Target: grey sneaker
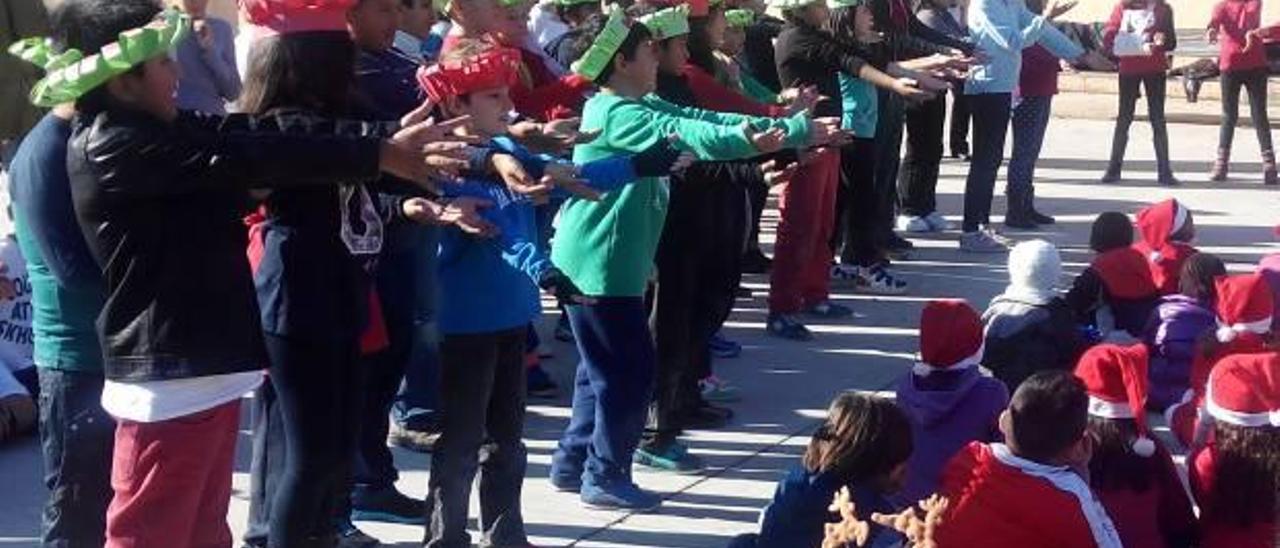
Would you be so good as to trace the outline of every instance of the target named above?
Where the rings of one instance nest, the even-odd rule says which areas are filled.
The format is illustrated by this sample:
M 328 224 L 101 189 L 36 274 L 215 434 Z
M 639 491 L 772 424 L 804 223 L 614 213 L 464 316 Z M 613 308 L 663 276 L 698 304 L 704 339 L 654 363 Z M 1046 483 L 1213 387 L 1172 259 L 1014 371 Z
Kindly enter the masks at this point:
M 927 233 L 932 231 L 933 229 L 927 218 L 918 216 L 898 215 L 896 225 L 897 230 L 910 233 Z
M 962 252 L 991 254 L 998 253 L 1004 253 L 1008 251 L 1008 245 L 1003 243 L 992 237 L 992 234 L 987 231 L 964 232 L 960 237 L 960 249 Z
M 990 226 L 984 228 L 983 232 L 985 232 L 989 238 L 1007 247 L 1011 247 L 1016 245 L 1016 241 L 1003 235 Z
M 929 225 L 932 231 L 939 232 L 947 231 L 953 228 L 952 224 L 938 211 L 934 211 L 924 217 L 925 220 Z

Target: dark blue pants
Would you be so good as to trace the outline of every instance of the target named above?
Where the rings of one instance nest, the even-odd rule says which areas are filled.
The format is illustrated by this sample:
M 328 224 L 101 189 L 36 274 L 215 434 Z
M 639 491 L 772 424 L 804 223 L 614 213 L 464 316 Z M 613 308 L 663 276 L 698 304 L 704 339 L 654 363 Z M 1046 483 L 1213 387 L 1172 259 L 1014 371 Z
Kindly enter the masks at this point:
M 973 153 L 965 189 L 963 231 L 973 232 L 990 223 L 990 216 L 994 187 L 998 172 L 1003 162 L 1004 149 L 1011 113 L 1011 93 L 992 93 L 971 95 L 969 99 L 973 117 Z
M 414 329 L 410 344 L 408 360 L 404 370 L 403 381 L 391 409 L 392 417 L 398 424 L 406 428 L 418 430 L 431 430 L 436 420 L 435 411 L 439 406 L 439 386 L 440 368 L 438 352 L 438 336 L 435 325 L 436 296 L 438 291 L 436 262 L 439 232 L 435 227 L 422 227 L 410 238 L 414 251 L 413 260 L 417 267 L 411 272 L 415 280 L 413 323 Z
M 100 401 L 104 380 L 100 373 L 85 373 L 41 368 L 38 374 L 40 387 L 39 418 L 45 484 L 49 491 L 42 522 L 43 546 L 57 548 L 101 547 L 104 541 L 106 511 L 113 495 L 110 483 L 115 427 L 115 422 L 101 407 Z
M 1012 114 L 1013 151 L 1008 166 L 1006 191 L 1010 198 L 1033 190 L 1036 163 L 1039 157 L 1050 118 L 1053 96 L 1048 96 L 1022 97 Z
M 593 305 L 572 306 L 567 309 L 581 358 L 576 371 L 571 420 L 554 453 L 551 475 L 562 480 L 581 477 L 585 485 L 605 486 L 612 482 L 629 481 L 633 454 L 643 431 L 654 380 L 655 352 L 642 297 L 602 297 Z

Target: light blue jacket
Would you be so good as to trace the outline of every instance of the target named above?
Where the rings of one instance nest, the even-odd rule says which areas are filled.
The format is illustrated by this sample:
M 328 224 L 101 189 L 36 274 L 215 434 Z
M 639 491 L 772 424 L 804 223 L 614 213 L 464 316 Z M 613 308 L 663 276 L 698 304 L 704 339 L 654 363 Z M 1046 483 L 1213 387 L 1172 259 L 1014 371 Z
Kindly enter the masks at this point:
M 1056 55 L 1078 49 L 1068 38 L 1050 24 L 1047 19 L 1030 11 L 1022 0 L 972 0 L 968 9 L 967 22 L 971 39 L 986 58 L 984 62 L 975 66 L 970 72 L 965 85 L 965 93 L 969 95 L 1003 93 L 1011 93 L 1018 85 L 1021 67 L 1022 50 L 1039 42 Z

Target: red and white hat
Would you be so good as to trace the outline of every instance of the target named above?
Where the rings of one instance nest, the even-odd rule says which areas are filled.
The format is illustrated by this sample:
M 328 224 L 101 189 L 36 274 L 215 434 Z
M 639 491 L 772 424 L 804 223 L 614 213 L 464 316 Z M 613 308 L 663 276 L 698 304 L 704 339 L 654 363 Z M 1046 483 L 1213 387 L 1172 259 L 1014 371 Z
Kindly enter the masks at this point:
M 920 362 L 913 366 L 914 374 L 926 376 L 936 371 L 967 369 L 980 364 L 983 354 L 984 334 L 982 322 L 977 312 L 963 300 L 934 300 L 927 304 L 922 313 L 920 323 Z
M 1215 281 L 1217 296 L 1217 314 L 1219 327 L 1216 333 L 1218 340 L 1225 343 L 1234 340 L 1242 333 L 1264 334 L 1270 332 L 1274 308 L 1274 301 L 1270 286 L 1261 274 L 1253 273 L 1240 275 L 1220 276 Z
M 1144 241 L 1151 249 L 1148 259 L 1153 262 L 1158 262 L 1163 258 L 1162 251 L 1169 243 L 1171 236 L 1185 226 L 1190 213 L 1187 208 L 1174 199 L 1169 199 L 1149 206 L 1139 211 L 1136 218 L 1136 225 Z
M 493 47 L 467 59 L 455 62 L 446 61 L 424 66 L 418 69 L 416 77 L 420 86 L 432 101 L 439 103 L 446 98 L 469 94 L 477 91 L 502 87 L 508 87 L 516 83 L 519 77 L 518 71 L 521 63 L 520 53 L 513 48 Z
M 1210 375 L 1204 409 L 1217 421 L 1244 427 L 1280 427 L 1280 354 L 1272 353 L 1234 354 L 1222 359 L 1214 368 Z
M 1128 346 L 1102 344 L 1093 347 L 1084 353 L 1076 367 L 1075 374 L 1085 384 L 1089 399 L 1088 413 L 1093 416 L 1108 419 L 1133 419 L 1137 427 L 1138 436 L 1132 445 L 1133 452 L 1139 456 L 1148 457 L 1155 453 L 1155 443 L 1150 437 L 1146 419 L 1145 406 L 1148 394 L 1148 352 L 1144 344 Z
M 355 6 L 359 0 L 239 0 L 241 16 L 249 26 L 249 31 L 255 39 L 269 36 L 314 31 L 347 31 L 347 12 Z

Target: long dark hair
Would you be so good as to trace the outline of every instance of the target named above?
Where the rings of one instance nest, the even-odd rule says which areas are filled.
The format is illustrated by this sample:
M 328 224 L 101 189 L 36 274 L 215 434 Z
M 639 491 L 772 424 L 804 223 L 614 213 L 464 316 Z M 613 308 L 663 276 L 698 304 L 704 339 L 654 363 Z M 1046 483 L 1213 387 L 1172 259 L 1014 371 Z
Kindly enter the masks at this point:
M 257 40 L 251 47 L 244 89 L 239 105 L 242 111 L 258 114 L 284 108 L 302 108 L 324 116 L 338 116 L 346 114 L 351 104 L 354 89 L 356 48 L 347 32 L 313 31 L 268 37 Z
M 894 469 L 909 458 L 913 450 L 912 430 L 908 418 L 900 408 L 889 400 L 862 393 L 844 392 L 831 403 L 827 419 L 814 434 L 803 457 L 803 464 L 811 473 L 830 472 L 836 474 L 843 483 L 852 484 L 888 476 Z
M 1179 293 L 1192 298 L 1208 306 L 1212 306 L 1216 301 L 1216 293 L 1215 278 L 1228 274 L 1225 265 L 1221 259 L 1214 255 L 1201 252 L 1193 255 L 1184 263 L 1179 274 Z
M 830 14 L 829 23 L 832 34 L 839 40 L 851 42 L 856 42 L 857 38 L 856 33 L 856 17 L 857 7 L 844 6 L 830 9 Z
M 1244 427 L 1227 424 L 1220 421 L 1215 424 L 1215 449 L 1214 478 L 1208 498 L 1209 504 L 1207 509 L 1212 519 L 1235 524 L 1242 527 L 1271 520 L 1276 516 L 1277 490 L 1280 490 L 1280 427 Z
M 1097 489 L 1105 491 L 1129 490 L 1143 493 L 1152 487 L 1156 466 L 1160 462 L 1154 457 L 1142 457 L 1133 452 L 1132 445 L 1138 435 L 1134 419 L 1107 419 L 1090 416 L 1088 428 L 1097 441 L 1094 451 L 1089 463 L 1091 485 Z

